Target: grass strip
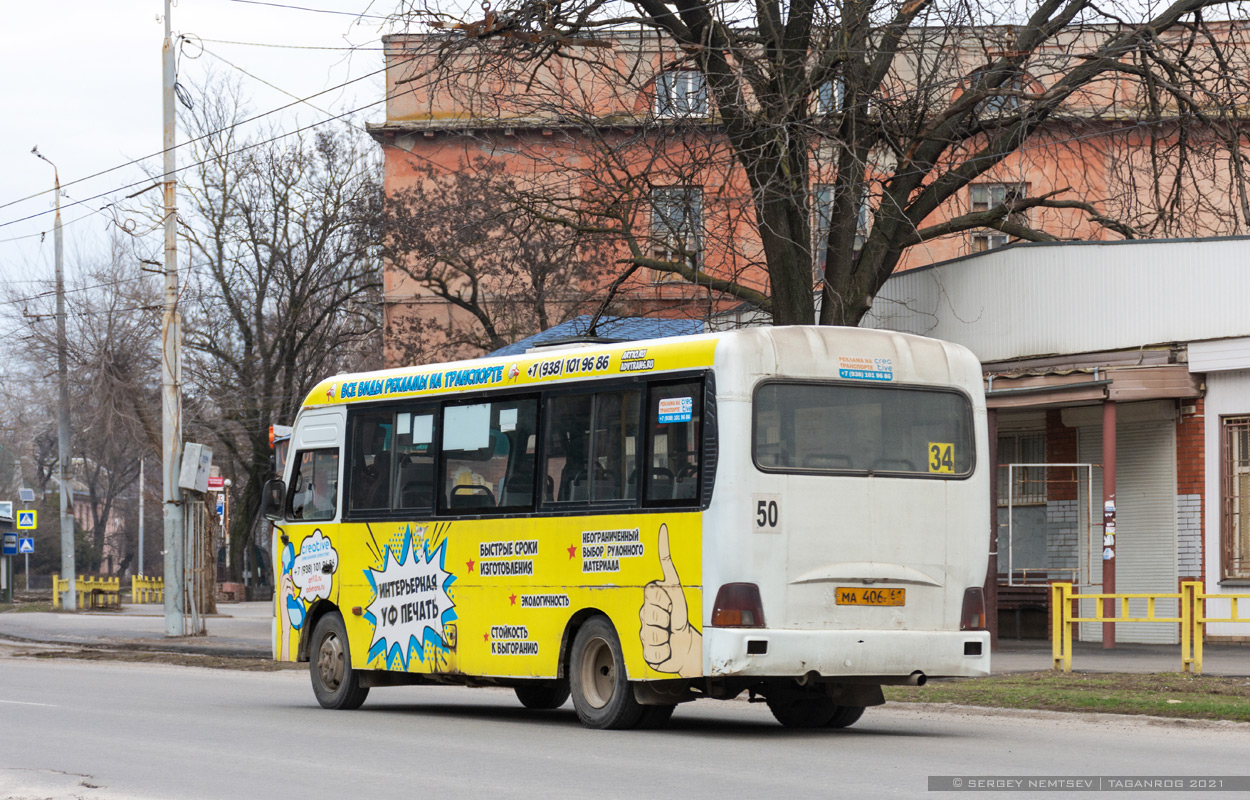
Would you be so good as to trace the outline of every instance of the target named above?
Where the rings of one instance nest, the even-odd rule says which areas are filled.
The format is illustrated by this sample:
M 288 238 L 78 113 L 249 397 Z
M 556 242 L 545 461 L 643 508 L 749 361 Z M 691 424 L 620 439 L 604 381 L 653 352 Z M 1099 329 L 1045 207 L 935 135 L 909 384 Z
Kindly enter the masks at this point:
M 1250 722 L 1250 678 L 1195 676 L 1179 673 L 1129 674 L 1119 673 L 1073 673 L 1033 672 L 1000 675 L 977 679 L 932 681 L 923 687 L 885 687 L 886 699 L 893 702 L 915 702 L 1070 712 L 1092 712 L 1194 719 Z

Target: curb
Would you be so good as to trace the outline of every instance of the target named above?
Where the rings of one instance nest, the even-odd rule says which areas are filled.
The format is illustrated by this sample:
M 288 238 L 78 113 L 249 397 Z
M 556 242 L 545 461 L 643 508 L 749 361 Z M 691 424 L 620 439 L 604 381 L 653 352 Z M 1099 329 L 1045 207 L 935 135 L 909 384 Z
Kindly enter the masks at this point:
M 60 639 L 35 639 L 3 633 L 0 637 L 0 642 L 11 642 L 21 644 L 50 645 L 68 646 L 96 650 L 128 650 L 144 652 L 200 655 L 226 658 L 270 660 L 272 654 L 267 650 L 250 649 L 245 647 L 179 645 L 175 643 L 160 645 L 132 642 L 113 641 L 109 642 L 84 642 Z

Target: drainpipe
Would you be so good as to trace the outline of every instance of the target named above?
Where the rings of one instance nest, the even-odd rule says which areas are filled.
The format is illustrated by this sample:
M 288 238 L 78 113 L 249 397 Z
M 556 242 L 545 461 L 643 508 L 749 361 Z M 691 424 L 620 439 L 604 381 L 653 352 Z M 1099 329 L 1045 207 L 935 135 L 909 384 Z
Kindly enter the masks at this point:
M 1102 450 L 1103 470 L 1103 533 L 1102 593 L 1111 594 L 1116 592 L 1115 548 L 1116 521 L 1116 404 L 1108 399 L 1103 405 Z M 1115 622 L 1104 622 L 1102 633 L 1103 649 L 1115 648 Z M 1114 617 L 1116 610 L 1115 599 L 1104 599 L 1103 604 L 1104 617 Z
M 989 512 L 989 555 L 987 573 L 984 588 L 984 609 L 986 616 L 986 626 L 990 633 L 990 652 L 998 651 L 998 608 L 997 603 L 998 559 L 997 536 L 998 532 L 997 475 L 997 410 L 990 407 L 987 411 L 987 461 L 989 472 L 990 495 Z

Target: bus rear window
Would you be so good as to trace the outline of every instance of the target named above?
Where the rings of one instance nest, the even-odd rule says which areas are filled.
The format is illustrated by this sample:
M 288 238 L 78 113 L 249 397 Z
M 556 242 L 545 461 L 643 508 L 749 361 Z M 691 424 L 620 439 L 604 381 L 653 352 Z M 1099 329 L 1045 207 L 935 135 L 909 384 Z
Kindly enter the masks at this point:
M 974 444 L 971 403 L 963 394 L 949 390 L 836 383 L 767 383 L 756 391 L 753 410 L 753 457 L 756 465 L 764 471 L 920 475 L 936 477 L 960 477 L 970 475 L 974 464 Z

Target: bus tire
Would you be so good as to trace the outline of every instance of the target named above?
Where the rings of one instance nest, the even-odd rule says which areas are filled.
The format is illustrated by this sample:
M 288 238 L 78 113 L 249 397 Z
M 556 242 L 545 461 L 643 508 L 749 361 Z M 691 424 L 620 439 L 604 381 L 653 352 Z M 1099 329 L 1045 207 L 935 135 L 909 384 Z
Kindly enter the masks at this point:
M 515 687 L 515 692 L 518 699 L 524 707 L 536 710 L 552 710 L 560 708 L 568 699 L 570 695 L 570 690 L 566 681 L 534 681 Z
M 864 706 L 837 706 L 836 710 L 826 726 L 833 728 L 845 728 L 851 726 L 861 718 L 865 710 Z
M 636 727 L 642 729 L 657 729 L 666 727 L 675 710 L 676 705 L 655 705 L 651 706 L 643 706 L 643 711 L 640 719 Z
M 829 696 L 797 692 L 773 692 L 766 697 L 766 702 L 775 719 L 784 726 L 796 728 L 817 728 L 827 726 L 837 713 L 838 707 Z
M 589 619 L 579 628 L 574 640 L 570 656 L 570 687 L 575 709 L 582 724 L 593 729 L 628 729 L 636 726 L 643 716 L 643 707 L 637 701 L 629 684 L 619 639 L 613 627 L 606 617 L 597 616 Z
M 359 673 L 351 667 L 350 651 L 344 623 L 338 611 L 331 611 L 318 620 L 313 636 L 310 649 L 310 673 L 314 693 L 321 706 L 329 709 L 350 710 L 359 708 L 368 696 L 369 688 L 361 685 Z

